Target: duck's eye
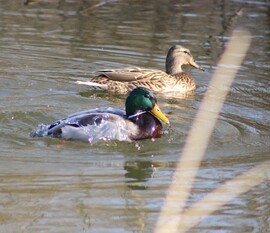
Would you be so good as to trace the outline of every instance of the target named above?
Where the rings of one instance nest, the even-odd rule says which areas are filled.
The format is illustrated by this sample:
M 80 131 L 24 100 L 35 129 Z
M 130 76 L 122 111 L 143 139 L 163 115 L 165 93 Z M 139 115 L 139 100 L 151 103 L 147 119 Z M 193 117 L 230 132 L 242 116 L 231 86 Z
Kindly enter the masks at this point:
M 189 54 L 188 51 L 184 51 L 185 54 Z
M 150 99 L 150 95 L 148 94 L 144 94 L 144 98 L 145 97 Z
M 153 96 L 150 94 L 144 94 L 144 97 L 149 99 L 152 103 L 153 107 L 157 101 L 155 96 Z

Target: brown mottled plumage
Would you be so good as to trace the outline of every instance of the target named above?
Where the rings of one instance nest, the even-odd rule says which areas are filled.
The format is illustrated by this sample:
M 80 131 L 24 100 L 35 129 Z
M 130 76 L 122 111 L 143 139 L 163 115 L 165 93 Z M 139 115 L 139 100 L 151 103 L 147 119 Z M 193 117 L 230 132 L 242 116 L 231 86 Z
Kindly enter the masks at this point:
M 91 86 L 92 89 L 104 89 L 120 93 L 125 93 L 137 87 L 144 87 L 150 89 L 155 92 L 177 92 L 184 93 L 195 89 L 196 85 L 194 81 L 190 75 L 182 71 L 182 65 L 189 65 L 201 70 L 203 70 L 194 60 L 192 55 L 189 50 L 179 45 L 175 45 L 169 49 L 166 59 L 166 72 L 158 70 L 150 69 L 143 69 L 135 67 L 111 70 L 103 70 L 97 71 L 100 75 L 91 79 L 91 81 L 77 81 L 77 83 Z

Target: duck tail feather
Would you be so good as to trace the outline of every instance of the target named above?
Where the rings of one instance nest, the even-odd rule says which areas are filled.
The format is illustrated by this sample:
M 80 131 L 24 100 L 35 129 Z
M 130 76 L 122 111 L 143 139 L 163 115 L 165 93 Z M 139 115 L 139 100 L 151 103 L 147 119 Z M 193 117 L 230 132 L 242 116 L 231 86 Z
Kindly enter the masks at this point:
M 107 85 L 103 84 L 101 84 L 89 81 L 76 81 L 77 84 L 86 85 L 87 85 L 94 88 L 101 89 L 106 89 L 107 87 Z

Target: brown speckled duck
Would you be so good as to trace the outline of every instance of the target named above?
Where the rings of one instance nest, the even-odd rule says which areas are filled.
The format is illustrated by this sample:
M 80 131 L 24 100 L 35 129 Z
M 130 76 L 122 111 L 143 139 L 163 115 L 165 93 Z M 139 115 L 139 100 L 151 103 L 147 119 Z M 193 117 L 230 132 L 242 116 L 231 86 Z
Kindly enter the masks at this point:
M 158 70 L 152 69 L 144 69 L 136 67 L 132 67 L 119 69 L 109 70 L 101 70 L 96 72 L 100 75 L 93 78 L 89 81 L 77 81 L 78 84 L 82 84 L 89 85 L 93 89 L 103 90 L 107 90 L 120 93 L 125 93 L 137 87 L 144 87 L 149 89 L 155 92 L 174 92 L 185 93 L 193 90 L 196 88 L 196 84 L 191 76 L 182 70 L 182 65 L 189 65 L 198 69 L 205 70 L 195 62 L 191 53 L 190 50 L 180 45 L 175 45 L 169 49 L 166 59 L 166 72 Z

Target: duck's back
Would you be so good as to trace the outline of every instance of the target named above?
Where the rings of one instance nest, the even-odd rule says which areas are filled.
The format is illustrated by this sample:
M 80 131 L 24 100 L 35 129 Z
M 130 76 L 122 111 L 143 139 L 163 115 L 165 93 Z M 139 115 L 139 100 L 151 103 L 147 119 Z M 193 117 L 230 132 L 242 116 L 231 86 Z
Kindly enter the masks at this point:
M 126 93 L 132 90 L 137 87 L 142 87 L 150 89 L 153 91 L 163 91 L 164 88 L 166 88 L 166 80 L 171 78 L 169 75 L 162 71 L 154 69 L 144 69 L 136 67 L 129 67 L 129 68 L 110 70 L 104 70 L 98 71 L 99 75 L 86 82 L 82 81 L 77 81 L 77 83 L 87 85 L 91 87 L 91 89 L 97 89 L 101 90 L 104 89 L 121 93 Z
M 30 135 L 36 137 L 41 137 L 46 136 L 59 138 L 70 139 L 84 140 L 90 142 L 90 143 L 99 140 L 109 140 L 130 141 L 130 133 L 137 133 L 138 128 L 135 124 L 131 122 L 126 119 L 124 111 L 116 109 L 110 108 L 103 108 L 105 109 L 100 109 L 85 111 L 73 114 L 64 119 L 54 122 L 56 123 L 45 125 L 47 124 L 41 124 L 35 132 Z

